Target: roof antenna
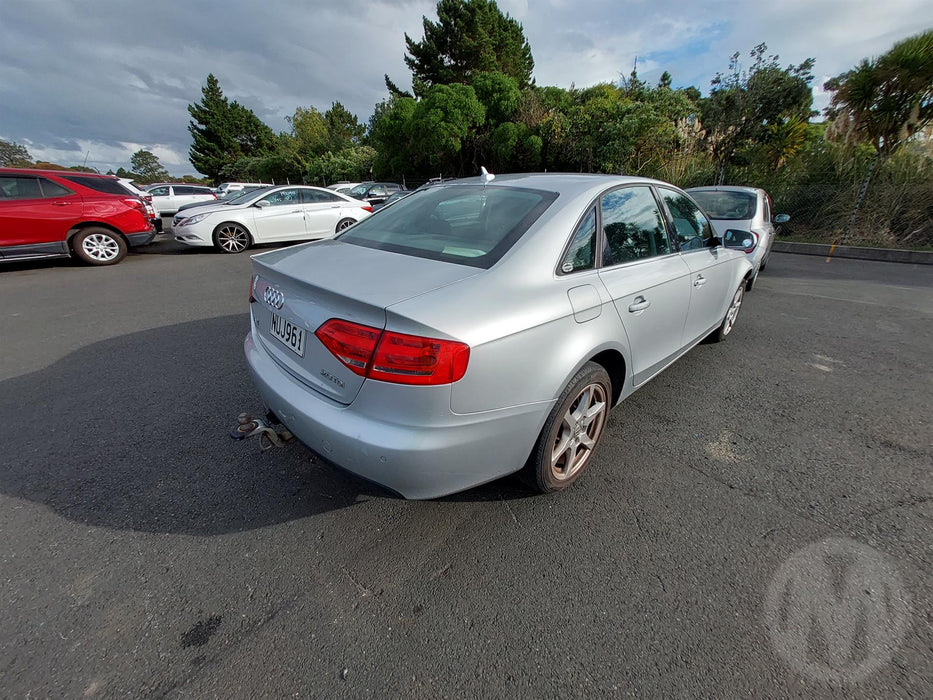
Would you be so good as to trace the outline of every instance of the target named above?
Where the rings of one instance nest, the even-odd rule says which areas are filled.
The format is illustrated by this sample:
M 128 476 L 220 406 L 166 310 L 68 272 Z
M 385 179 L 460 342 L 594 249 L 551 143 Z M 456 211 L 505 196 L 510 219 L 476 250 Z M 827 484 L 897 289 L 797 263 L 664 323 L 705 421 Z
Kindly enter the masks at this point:
M 489 173 L 485 167 L 481 167 L 481 180 L 484 187 L 491 181 L 495 179 L 495 174 Z

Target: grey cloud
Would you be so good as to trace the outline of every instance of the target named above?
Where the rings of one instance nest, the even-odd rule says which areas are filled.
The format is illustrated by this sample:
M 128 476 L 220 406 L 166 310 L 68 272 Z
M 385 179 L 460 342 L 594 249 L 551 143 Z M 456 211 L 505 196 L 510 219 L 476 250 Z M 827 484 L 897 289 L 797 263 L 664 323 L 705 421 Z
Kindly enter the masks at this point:
M 254 110 L 274 131 L 288 128 L 284 118 L 300 105 L 325 109 L 338 100 L 365 122 L 376 103 L 387 97 L 382 76 L 387 72 L 403 87 L 410 81 L 404 62 L 404 32 L 420 38 L 422 15 L 435 18 L 434 0 L 350 0 L 340 3 L 310 3 L 305 0 L 227 0 L 223 5 L 176 0 L 139 4 L 118 0 L 31 0 L 27 2 L 0 2 L 0 126 L 8 138 L 47 145 L 49 150 L 81 152 L 77 142 L 95 142 L 114 149 L 124 144 L 159 144 L 184 154 L 190 145 L 187 105 L 200 99 L 205 76 L 213 71 L 227 96 Z M 664 55 L 654 71 L 670 70 L 677 84 L 694 84 L 706 90 L 715 71 L 726 69 L 729 55 L 765 40 L 788 63 L 816 55 L 818 72 L 843 70 L 863 56 L 886 49 L 895 40 L 933 24 L 933 6 L 922 0 L 892 0 L 882 7 L 872 0 L 851 0 L 853 10 L 840 15 L 837 2 L 792 0 L 764 5 L 731 0 L 701 3 L 666 0 L 643 2 L 608 0 L 538 0 L 520 17 L 535 56 L 537 84 L 586 85 L 627 74 L 634 56 Z M 602 64 L 594 65 L 585 57 L 598 52 Z M 696 50 L 684 53 L 683 46 L 696 41 Z

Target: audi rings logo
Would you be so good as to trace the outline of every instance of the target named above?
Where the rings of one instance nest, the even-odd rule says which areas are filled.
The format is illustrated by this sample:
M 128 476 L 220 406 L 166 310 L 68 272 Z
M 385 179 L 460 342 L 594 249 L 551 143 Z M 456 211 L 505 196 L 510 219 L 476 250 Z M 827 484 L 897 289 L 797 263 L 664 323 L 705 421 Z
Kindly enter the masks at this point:
M 269 305 L 276 309 L 281 309 L 284 303 L 285 298 L 284 293 L 272 287 L 266 287 L 266 288 L 263 294 L 263 300 Z

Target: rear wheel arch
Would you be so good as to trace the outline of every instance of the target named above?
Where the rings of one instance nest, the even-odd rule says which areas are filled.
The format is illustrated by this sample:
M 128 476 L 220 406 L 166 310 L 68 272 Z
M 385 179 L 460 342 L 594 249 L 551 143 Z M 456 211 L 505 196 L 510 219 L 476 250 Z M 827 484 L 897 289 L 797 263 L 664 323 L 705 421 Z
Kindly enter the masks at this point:
M 125 235 L 120 230 L 109 224 L 103 222 L 91 221 L 86 221 L 78 224 L 71 228 L 66 235 L 66 242 L 68 245 L 69 251 L 73 254 L 72 242 L 74 237 L 83 230 L 89 228 L 105 228 L 122 238 L 125 244 L 130 245 Z
M 608 349 L 610 350 L 604 350 L 593 356 L 588 361 L 596 363 L 602 366 L 610 377 L 612 393 L 611 405 L 614 406 L 618 403 L 625 383 L 626 376 L 626 364 L 624 356 L 617 350 Z

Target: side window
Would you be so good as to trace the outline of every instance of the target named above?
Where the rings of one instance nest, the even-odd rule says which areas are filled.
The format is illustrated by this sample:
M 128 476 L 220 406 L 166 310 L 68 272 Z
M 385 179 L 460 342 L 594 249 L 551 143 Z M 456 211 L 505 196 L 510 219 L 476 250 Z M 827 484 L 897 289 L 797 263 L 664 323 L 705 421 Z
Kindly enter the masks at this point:
M 707 247 L 713 235 L 713 231 L 708 220 L 698 208 L 686 195 L 663 188 L 660 188 L 661 197 L 667 205 L 681 250 L 686 252 Z
M 341 203 L 347 203 L 343 199 L 333 194 L 328 193 L 315 190 L 306 189 L 301 190 L 303 202 L 307 204 L 317 204 L 332 203 L 336 202 Z
M 377 185 L 372 188 L 370 192 L 370 196 L 386 196 L 387 192 L 385 186 Z
M 169 187 L 165 186 L 161 186 L 148 190 L 149 194 L 153 196 L 169 196 Z
M 575 231 L 568 248 L 561 262 L 560 271 L 565 274 L 581 270 L 593 268 L 595 260 L 596 218 L 596 211 L 595 207 L 588 212 Z
M 39 178 L 40 183 L 44 197 L 49 198 L 68 196 L 73 194 L 73 192 L 65 187 L 51 180 L 44 178 Z
M 301 199 L 300 189 L 290 189 L 280 190 L 272 193 L 263 198 L 262 201 L 266 201 L 272 206 L 283 206 L 296 204 L 300 203 Z
M 763 206 L 763 219 L 765 223 L 770 223 L 772 219 L 771 220 L 771 216 L 770 199 L 768 195 L 764 195 L 762 198 Z
M 22 176 L 2 176 L 0 179 L 0 199 L 5 200 L 17 200 L 38 199 L 42 197 L 38 179 L 34 177 Z
M 644 186 L 639 186 L 615 190 L 603 195 L 600 201 L 605 239 L 603 254 L 603 265 L 608 266 L 671 253 L 670 246 L 659 207 L 650 189 Z

